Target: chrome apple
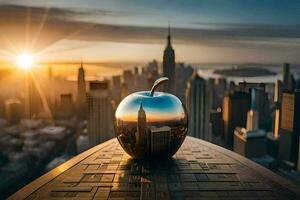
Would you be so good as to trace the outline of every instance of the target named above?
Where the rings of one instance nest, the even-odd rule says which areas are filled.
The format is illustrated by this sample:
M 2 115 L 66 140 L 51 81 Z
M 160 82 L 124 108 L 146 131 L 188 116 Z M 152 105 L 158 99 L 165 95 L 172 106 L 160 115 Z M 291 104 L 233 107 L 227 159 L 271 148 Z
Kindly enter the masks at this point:
M 167 79 L 169 78 L 163 77 L 155 81 L 151 91 L 144 91 L 133 93 L 122 100 L 115 113 L 114 125 L 116 136 L 120 144 L 127 153 L 134 158 L 143 158 L 145 159 L 155 157 L 161 157 L 163 158 L 170 157 L 176 153 L 185 139 L 188 129 L 188 119 L 186 110 L 180 99 L 173 95 L 168 93 L 155 91 L 159 85 L 169 80 Z

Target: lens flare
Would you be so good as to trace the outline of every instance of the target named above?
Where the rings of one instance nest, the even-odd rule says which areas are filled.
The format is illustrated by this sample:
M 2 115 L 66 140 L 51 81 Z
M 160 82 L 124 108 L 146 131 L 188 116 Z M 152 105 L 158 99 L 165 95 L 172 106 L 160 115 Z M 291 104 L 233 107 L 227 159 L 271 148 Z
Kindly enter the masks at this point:
M 33 59 L 32 55 L 24 53 L 25 54 L 18 55 L 16 59 L 18 67 L 22 69 L 29 70 L 31 68 L 32 68 L 33 63 Z

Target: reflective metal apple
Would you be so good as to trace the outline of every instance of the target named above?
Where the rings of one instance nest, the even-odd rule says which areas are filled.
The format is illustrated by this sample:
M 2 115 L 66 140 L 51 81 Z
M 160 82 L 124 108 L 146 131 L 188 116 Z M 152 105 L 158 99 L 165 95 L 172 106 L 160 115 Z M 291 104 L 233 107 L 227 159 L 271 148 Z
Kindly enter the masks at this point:
M 135 158 L 167 157 L 170 157 L 175 154 L 183 142 L 186 136 L 188 128 L 188 119 L 185 107 L 177 97 L 171 94 L 162 92 L 156 92 L 155 90 L 159 85 L 168 80 L 168 78 L 164 77 L 155 81 L 151 91 L 144 91 L 133 93 L 122 100 L 116 111 L 114 124 L 116 136 L 123 149 L 130 155 Z

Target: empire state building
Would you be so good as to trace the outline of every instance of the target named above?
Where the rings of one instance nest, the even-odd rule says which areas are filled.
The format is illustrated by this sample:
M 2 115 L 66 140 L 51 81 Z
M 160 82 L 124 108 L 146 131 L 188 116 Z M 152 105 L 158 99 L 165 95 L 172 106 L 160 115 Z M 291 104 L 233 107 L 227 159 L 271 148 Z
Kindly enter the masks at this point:
M 173 48 L 172 47 L 171 42 L 170 27 L 168 28 L 167 45 L 164 51 L 163 60 L 163 76 L 169 78 L 169 82 L 168 83 L 164 85 L 164 89 L 162 89 L 166 92 L 174 93 L 175 91 L 174 87 L 175 83 L 175 53 Z
M 78 75 L 77 90 L 78 88 L 77 95 L 77 110 L 79 118 L 83 118 L 84 119 L 86 118 L 85 114 L 86 108 L 86 92 L 85 77 L 85 73 L 82 62 L 81 65 L 78 71 Z
M 142 147 L 144 147 L 145 139 L 147 132 L 147 122 L 145 110 L 143 108 L 142 102 L 140 105 L 140 108 L 138 112 L 137 130 L 136 137 L 136 142 L 138 145 L 142 145 Z

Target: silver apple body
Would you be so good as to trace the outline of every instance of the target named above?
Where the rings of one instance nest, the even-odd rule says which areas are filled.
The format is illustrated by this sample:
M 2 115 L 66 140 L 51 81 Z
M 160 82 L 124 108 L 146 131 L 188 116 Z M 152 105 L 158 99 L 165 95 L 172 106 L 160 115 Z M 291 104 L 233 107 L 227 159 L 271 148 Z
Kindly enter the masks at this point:
M 135 158 L 167 157 L 169 157 L 176 153 L 186 137 L 188 124 L 188 119 L 185 107 L 177 97 L 171 94 L 160 92 L 155 92 L 155 89 L 162 83 L 169 79 L 164 77 L 157 80 L 154 84 L 151 91 L 145 91 L 133 93 L 122 100 L 117 109 L 115 115 L 115 121 L 114 121 L 116 136 L 123 149 L 130 155 Z

